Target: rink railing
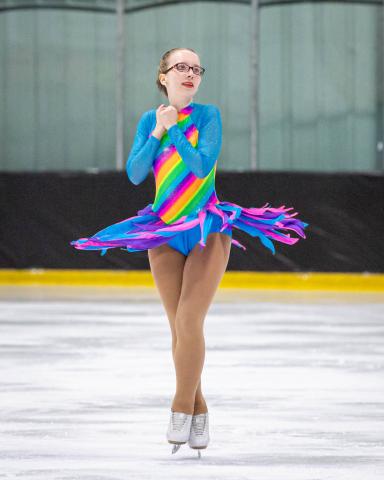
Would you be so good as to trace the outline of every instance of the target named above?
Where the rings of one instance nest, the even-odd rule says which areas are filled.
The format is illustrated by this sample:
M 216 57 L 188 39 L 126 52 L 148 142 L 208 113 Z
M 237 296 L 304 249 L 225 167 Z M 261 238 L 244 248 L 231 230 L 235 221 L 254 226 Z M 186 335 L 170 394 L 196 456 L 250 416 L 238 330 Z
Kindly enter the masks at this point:
M 230 288 L 264 290 L 312 290 L 335 291 L 354 291 L 359 292 L 363 291 L 384 292 L 384 274 L 368 273 L 306 272 L 308 273 L 276 272 L 226 271 L 218 288 Z M 127 271 L 115 270 L 97 270 L 91 269 L 87 270 L 65 269 L 0 269 L 0 285 L 56 285 L 79 286 L 97 286 L 156 287 L 150 270 L 131 270 Z

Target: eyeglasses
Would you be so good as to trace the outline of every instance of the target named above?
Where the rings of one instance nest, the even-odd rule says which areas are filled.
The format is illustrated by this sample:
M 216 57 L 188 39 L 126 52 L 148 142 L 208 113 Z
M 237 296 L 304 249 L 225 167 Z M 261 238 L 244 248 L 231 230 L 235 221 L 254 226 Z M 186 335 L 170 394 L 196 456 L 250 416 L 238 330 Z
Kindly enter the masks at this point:
M 178 63 L 169 68 L 164 72 L 162 73 L 166 73 L 172 69 L 175 68 L 177 71 L 185 73 L 189 73 L 189 70 L 192 69 L 192 70 L 195 75 L 199 75 L 201 76 L 205 73 L 205 68 L 198 66 L 189 66 L 188 64 L 184 63 Z

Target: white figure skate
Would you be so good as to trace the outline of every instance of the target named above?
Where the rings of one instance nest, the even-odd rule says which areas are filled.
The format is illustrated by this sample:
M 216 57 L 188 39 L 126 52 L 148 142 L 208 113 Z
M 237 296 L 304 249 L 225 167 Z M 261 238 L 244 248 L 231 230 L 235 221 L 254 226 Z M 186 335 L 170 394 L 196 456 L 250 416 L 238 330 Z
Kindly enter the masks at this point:
M 180 447 L 188 441 L 190 434 L 192 419 L 192 414 L 188 414 L 181 412 L 175 412 L 171 411 L 169 423 L 167 431 L 167 439 L 169 443 L 173 444 L 172 454 L 177 452 Z
M 201 459 L 201 454 L 200 450 L 207 448 L 210 439 L 209 434 L 209 419 L 208 412 L 192 416 L 191 429 L 189 438 L 188 443 L 191 449 L 198 449 L 198 455 Z

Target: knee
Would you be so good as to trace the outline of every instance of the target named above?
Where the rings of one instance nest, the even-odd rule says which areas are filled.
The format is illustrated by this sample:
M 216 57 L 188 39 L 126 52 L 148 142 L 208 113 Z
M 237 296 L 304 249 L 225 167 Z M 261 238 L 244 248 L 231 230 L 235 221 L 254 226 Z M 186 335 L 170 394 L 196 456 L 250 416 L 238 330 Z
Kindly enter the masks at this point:
M 181 339 L 190 340 L 199 337 L 203 335 L 203 323 L 199 317 L 190 313 L 187 314 L 177 315 L 175 324 L 177 340 Z

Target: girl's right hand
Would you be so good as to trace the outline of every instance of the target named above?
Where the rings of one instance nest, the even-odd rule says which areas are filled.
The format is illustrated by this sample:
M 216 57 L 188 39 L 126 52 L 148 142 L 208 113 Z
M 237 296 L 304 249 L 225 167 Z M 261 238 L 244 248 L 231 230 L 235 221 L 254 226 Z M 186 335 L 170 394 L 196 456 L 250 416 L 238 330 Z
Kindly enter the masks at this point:
M 162 125 L 159 114 L 166 106 L 163 104 L 162 104 L 157 108 L 156 113 L 156 129 L 158 129 L 160 131 L 164 130 L 165 133 L 166 128 Z
M 167 107 L 163 104 L 162 104 L 157 108 L 156 113 L 156 123 L 155 128 L 152 133 L 152 135 L 153 135 L 160 140 L 166 131 L 166 129 L 162 124 L 159 117 L 159 112 L 163 110 L 163 109 Z

